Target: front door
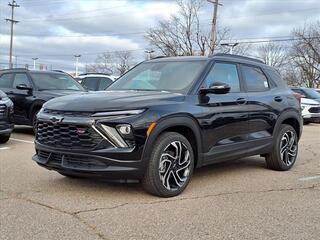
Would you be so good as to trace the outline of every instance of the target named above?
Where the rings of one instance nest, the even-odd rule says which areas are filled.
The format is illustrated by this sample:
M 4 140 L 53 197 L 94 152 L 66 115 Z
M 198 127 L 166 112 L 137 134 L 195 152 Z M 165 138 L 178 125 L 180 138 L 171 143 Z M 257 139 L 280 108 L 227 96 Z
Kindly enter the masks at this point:
M 205 147 L 204 163 L 208 163 L 236 158 L 246 154 L 247 149 L 246 145 L 248 138 L 248 130 L 247 95 L 244 91 L 240 81 L 237 64 L 220 62 L 216 62 L 206 77 L 202 87 L 208 88 L 213 82 L 222 82 L 228 84 L 231 88 L 229 93 L 223 94 L 207 94 L 207 101 L 199 104 L 203 107 L 204 116 L 201 117 L 200 122 L 201 126 L 203 129 L 203 140 Z

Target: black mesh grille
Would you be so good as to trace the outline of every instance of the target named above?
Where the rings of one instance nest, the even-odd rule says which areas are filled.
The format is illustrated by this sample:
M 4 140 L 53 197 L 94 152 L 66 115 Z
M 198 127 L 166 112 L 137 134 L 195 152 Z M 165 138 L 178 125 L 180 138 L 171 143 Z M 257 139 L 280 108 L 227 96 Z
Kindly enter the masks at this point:
M 310 113 L 320 113 L 320 107 L 311 107 L 309 110 Z
M 37 127 L 37 133 L 36 138 L 39 143 L 53 147 L 60 148 L 77 149 L 86 150 L 95 148 L 103 139 L 102 137 L 91 128 L 86 126 L 82 126 L 63 123 L 42 122 L 38 122 Z

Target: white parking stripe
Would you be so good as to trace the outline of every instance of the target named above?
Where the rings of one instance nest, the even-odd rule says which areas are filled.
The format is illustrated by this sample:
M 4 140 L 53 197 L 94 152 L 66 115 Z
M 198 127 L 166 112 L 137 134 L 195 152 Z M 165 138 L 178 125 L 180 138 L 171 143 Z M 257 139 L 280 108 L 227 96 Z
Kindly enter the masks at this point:
M 1 147 L 0 150 L 6 150 L 10 149 L 10 147 Z
M 313 176 L 300 178 L 297 180 L 303 181 L 307 181 L 311 180 L 320 179 L 320 175 L 318 176 Z
M 23 140 L 14 138 L 10 138 L 10 140 L 21 142 L 32 144 L 35 143 L 33 141 Z

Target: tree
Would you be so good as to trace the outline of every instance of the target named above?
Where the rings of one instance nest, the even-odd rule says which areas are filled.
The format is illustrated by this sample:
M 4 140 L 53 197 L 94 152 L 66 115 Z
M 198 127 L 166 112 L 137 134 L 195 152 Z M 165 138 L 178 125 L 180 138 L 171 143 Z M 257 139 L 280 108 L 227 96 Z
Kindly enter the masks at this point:
M 89 72 L 96 72 L 110 74 L 117 74 L 121 75 L 125 73 L 127 71 L 134 65 L 132 59 L 133 59 L 132 54 L 130 51 L 115 51 L 117 52 L 109 53 L 103 53 L 97 56 L 97 57 L 94 64 L 90 64 L 87 68 L 88 73 Z
M 279 70 L 286 65 L 287 55 L 286 48 L 282 44 L 270 42 L 269 43 L 263 44 L 259 46 L 258 46 L 256 55 L 259 59 L 263 60 L 266 64 L 274 67 L 278 69 Z
M 163 54 L 167 56 L 180 56 L 203 55 L 209 54 L 210 50 L 210 29 L 205 29 L 201 27 L 199 16 L 199 12 L 204 1 L 198 0 L 176 0 L 180 10 L 168 20 L 159 21 L 155 28 L 150 28 L 145 36 L 150 45 L 159 50 Z M 215 46 L 218 46 L 221 39 L 225 38 L 228 34 L 230 30 L 223 28 L 217 32 L 217 38 Z
M 312 88 L 320 86 L 320 21 L 315 22 L 307 24 L 302 28 L 293 30 L 293 36 L 297 39 L 292 45 L 289 55 L 290 60 L 292 64 L 295 68 L 295 76 L 296 84 L 306 86 Z

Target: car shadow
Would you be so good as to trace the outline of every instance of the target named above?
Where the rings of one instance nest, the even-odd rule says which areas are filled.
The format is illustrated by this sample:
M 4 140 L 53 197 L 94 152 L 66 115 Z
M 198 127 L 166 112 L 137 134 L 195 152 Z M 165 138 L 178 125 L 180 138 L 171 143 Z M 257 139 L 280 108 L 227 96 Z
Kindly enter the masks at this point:
M 15 133 L 19 133 L 31 135 L 34 135 L 33 128 L 29 126 L 15 126 L 13 132 Z

